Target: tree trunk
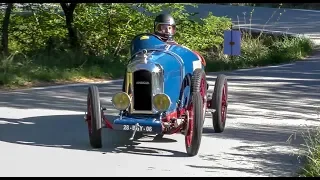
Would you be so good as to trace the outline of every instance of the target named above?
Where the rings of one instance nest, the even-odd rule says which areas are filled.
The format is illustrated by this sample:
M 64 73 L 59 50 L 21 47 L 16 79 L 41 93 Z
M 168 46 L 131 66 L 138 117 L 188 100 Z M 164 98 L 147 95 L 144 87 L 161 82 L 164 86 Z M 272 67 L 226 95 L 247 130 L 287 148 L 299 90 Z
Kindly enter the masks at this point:
M 66 26 L 68 30 L 69 41 L 72 48 L 78 49 L 80 47 L 79 45 L 78 38 L 75 27 L 73 25 L 74 17 L 73 19 L 73 14 L 76 7 L 77 3 L 60 3 L 61 6 L 63 10 L 65 15 L 66 25 Z
M 7 3 L 7 7 L 5 12 L 5 16 L 3 20 L 2 29 L 2 36 L 1 41 L 2 47 L 2 51 L 4 55 L 4 56 L 8 56 L 9 52 L 8 45 L 8 32 L 10 20 L 10 17 L 13 6 L 13 3 Z

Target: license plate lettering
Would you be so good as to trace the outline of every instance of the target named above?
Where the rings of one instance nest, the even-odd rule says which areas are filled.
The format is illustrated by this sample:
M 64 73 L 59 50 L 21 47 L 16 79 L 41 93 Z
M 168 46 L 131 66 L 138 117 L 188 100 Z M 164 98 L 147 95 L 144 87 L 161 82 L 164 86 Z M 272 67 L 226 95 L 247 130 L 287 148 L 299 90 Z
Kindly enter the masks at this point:
M 146 126 L 146 131 L 151 132 L 152 131 L 152 127 L 150 126 Z
M 136 128 L 138 132 L 144 131 L 148 132 L 152 132 L 153 128 L 152 130 L 152 126 L 140 126 L 130 125 L 132 126 L 128 125 L 123 125 L 123 128 L 122 129 L 126 131 L 132 130 L 133 132 Z
M 138 132 L 142 130 L 141 127 L 137 127 L 134 125 L 132 125 L 131 128 L 131 130 L 133 130 L 137 129 Z
M 123 125 L 123 130 L 130 130 L 130 129 L 129 125 Z

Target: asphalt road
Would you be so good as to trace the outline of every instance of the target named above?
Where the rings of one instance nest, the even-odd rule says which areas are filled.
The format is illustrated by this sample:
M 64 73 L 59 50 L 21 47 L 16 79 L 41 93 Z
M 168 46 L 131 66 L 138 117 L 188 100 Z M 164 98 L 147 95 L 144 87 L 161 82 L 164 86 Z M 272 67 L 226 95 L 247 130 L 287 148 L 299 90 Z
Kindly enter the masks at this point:
M 259 69 L 243 70 L 226 73 L 229 79 L 230 103 L 226 131 L 220 134 L 214 134 L 210 117 L 206 119 L 203 137 L 199 155 L 191 158 L 185 156 L 184 140 L 182 135 L 165 136 L 161 141 L 153 140 L 153 137 L 144 137 L 134 142 L 128 141 L 130 134 L 106 129 L 103 132 L 103 148 L 99 150 L 92 150 L 88 144 L 87 127 L 83 119 L 83 114 L 86 108 L 87 86 L 64 87 L 24 90 L 0 94 L 0 151 L 1 157 L 0 170 L 0 176 L 291 176 L 300 164 L 297 156 L 299 145 L 304 142 L 300 135 L 308 127 L 319 124 L 320 78 L 320 60 L 318 55 L 307 60 L 287 65 Z M 104 106 L 111 107 L 110 96 L 121 89 L 121 81 L 98 85 Z M 216 74 L 209 74 L 208 78 L 211 85 L 214 81 Z M 115 112 L 111 110 L 108 114 L 108 118 L 114 118 Z M 297 134 L 290 143 L 286 142 L 292 134 Z
M 231 6 L 223 5 L 203 4 L 199 4 L 197 9 L 191 7 L 187 7 L 188 12 L 199 12 L 198 17 L 203 18 L 207 16 L 210 11 L 216 16 L 226 16 L 232 19 L 235 28 L 239 27 L 244 28 L 251 28 L 256 30 L 260 30 L 262 29 L 266 31 L 277 32 L 285 32 L 295 34 L 301 34 L 305 35 L 309 37 L 313 40 L 320 44 L 320 11 L 318 10 L 289 9 L 277 8 L 252 7 L 246 6 Z M 252 17 L 250 14 L 253 10 Z
M 92 150 L 89 145 L 86 125 L 83 118 L 86 105 L 87 86 L 82 86 L 47 88 L 42 88 L 0 93 L 0 176 L 237 176 L 292 176 L 300 165 L 298 156 L 302 141 L 301 133 L 309 127 L 319 125 L 320 79 L 320 58 L 319 54 L 297 63 L 273 67 L 234 71 L 227 73 L 229 81 L 229 106 L 227 124 L 225 132 L 218 134 L 214 134 L 210 117 L 206 118 L 202 142 L 199 155 L 191 158 L 185 155 L 184 139 L 182 135 L 165 136 L 163 140 L 153 140 L 152 136 L 142 138 L 133 142 L 128 140 L 131 134 L 123 132 L 112 131 L 107 129 L 103 130 L 103 148 L 99 150 Z M 98 85 L 104 105 L 110 108 L 111 95 L 120 90 L 121 82 L 117 81 Z M 207 75 L 211 85 L 215 82 L 216 74 L 212 73 Z M 108 118 L 113 119 L 116 112 L 111 109 L 108 114 Z

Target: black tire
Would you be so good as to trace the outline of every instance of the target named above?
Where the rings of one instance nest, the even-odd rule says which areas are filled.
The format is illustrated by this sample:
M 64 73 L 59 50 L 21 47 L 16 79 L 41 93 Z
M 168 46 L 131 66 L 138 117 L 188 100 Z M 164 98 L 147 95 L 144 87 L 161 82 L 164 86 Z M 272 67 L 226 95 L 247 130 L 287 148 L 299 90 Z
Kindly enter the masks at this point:
M 216 80 L 215 82 L 214 91 L 212 96 L 211 105 L 215 110 L 215 111 L 212 115 L 212 119 L 213 127 L 216 133 L 220 133 L 224 131 L 226 122 L 227 111 L 228 99 L 228 86 L 227 79 L 225 75 L 218 75 Z M 225 86 L 225 92 L 226 104 L 224 113 L 225 115 L 224 119 L 221 114 L 223 106 L 222 105 L 222 99 L 223 89 Z
M 203 124 L 204 122 L 206 113 L 207 103 L 207 90 L 208 86 L 207 84 L 206 75 L 203 69 L 195 69 L 193 73 L 192 80 L 192 82 L 191 93 L 196 92 L 200 92 L 201 84 L 201 80 L 204 79 L 205 86 L 204 90 L 203 105 Z
M 89 130 L 89 137 L 90 143 L 93 148 L 101 148 L 102 146 L 102 139 L 101 135 L 102 127 L 102 117 L 100 104 L 100 100 L 98 88 L 97 86 L 91 86 L 88 88 L 87 105 L 87 110 L 90 117 L 91 125 L 91 134 Z
M 192 88 L 191 93 L 196 92 L 200 92 L 201 77 L 202 78 L 204 78 L 205 82 L 206 83 L 207 83 L 206 79 L 206 75 L 203 69 L 195 69 L 193 73 L 192 80 Z M 206 87 L 205 89 L 207 89 Z
M 195 92 L 192 94 L 193 112 L 193 133 L 192 133 L 190 146 L 188 146 L 187 138 L 188 132 L 188 128 L 191 126 L 188 126 L 185 132 L 185 144 L 187 153 L 189 156 L 193 156 L 197 155 L 200 147 L 202 135 L 203 125 L 203 119 L 202 121 L 203 115 L 203 103 L 202 98 L 200 92 Z

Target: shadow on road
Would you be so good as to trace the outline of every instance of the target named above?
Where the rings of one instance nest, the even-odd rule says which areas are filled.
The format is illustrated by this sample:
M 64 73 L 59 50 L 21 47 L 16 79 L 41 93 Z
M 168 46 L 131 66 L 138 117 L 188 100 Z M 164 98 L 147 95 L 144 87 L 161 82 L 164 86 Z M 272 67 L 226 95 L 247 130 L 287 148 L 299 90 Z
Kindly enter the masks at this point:
M 249 144 L 256 143 L 261 143 L 277 145 L 286 146 L 300 146 L 304 141 L 302 137 L 302 131 L 306 130 L 295 126 L 273 126 L 261 125 L 263 126 L 247 123 L 243 123 L 243 127 L 230 127 L 229 128 L 227 124 L 225 131 L 221 133 L 214 133 L 213 128 L 203 128 L 203 136 L 224 139 L 228 139 L 239 140 L 242 142 L 251 143 Z
M 240 146 L 235 148 L 236 152 L 234 153 L 225 153 L 222 155 L 200 155 L 200 158 L 206 161 L 214 162 L 216 161 L 221 162 L 221 160 L 228 162 L 229 163 L 224 165 L 220 164 L 206 165 L 192 164 L 186 165 L 190 167 L 202 169 L 207 172 L 229 171 L 233 171 L 244 172 L 257 175 L 262 174 L 265 176 L 274 176 L 278 177 L 292 175 L 290 176 L 295 176 L 299 166 L 293 166 L 293 164 L 296 164 L 297 158 L 296 156 L 291 156 L 286 153 L 280 153 L 275 150 L 271 150 L 267 151 L 265 149 L 270 145 L 261 145 L 259 146 Z M 246 161 L 242 160 L 246 158 Z
M 247 145 L 239 145 L 234 147 L 223 153 L 217 154 L 200 154 L 199 156 L 202 160 L 212 162 L 212 166 L 208 166 L 207 163 L 200 165 L 202 163 L 186 165 L 189 167 L 202 169 L 207 172 L 217 172 L 222 170 L 226 171 L 232 171 L 245 172 L 251 174 L 261 174 L 269 176 L 286 176 L 289 174 L 295 175 L 295 172 L 301 167 L 300 160 L 301 151 L 295 151 L 294 148 L 299 148 L 304 141 L 301 133 L 301 129 L 298 130 L 296 126 L 271 126 L 242 123 L 243 127 L 227 127 L 223 133 L 214 133 L 213 128 L 204 128 L 203 132 L 203 136 L 213 138 L 238 140 Z M 227 162 L 224 164 L 214 162 Z
M 319 112 L 320 114 L 320 72 L 319 74 L 320 60 L 315 57 L 314 55 L 305 60 L 290 64 L 283 65 L 278 67 L 273 67 L 258 69 L 245 70 L 230 72 L 226 72 L 227 77 L 228 76 L 230 100 L 229 104 L 232 106 L 236 106 L 240 108 L 231 108 L 228 112 L 231 118 L 244 118 L 261 117 L 280 121 L 285 120 L 306 120 L 320 122 Z M 210 81 L 215 81 L 215 75 L 207 77 Z
M 229 105 L 227 126 L 225 132 L 218 134 L 213 134 L 212 128 L 205 128 L 203 133 L 205 137 L 233 140 L 248 144 L 245 146 L 234 146 L 233 150 L 228 149 L 222 154 L 199 155 L 204 161 L 211 160 L 214 165 L 210 167 L 206 165 L 189 165 L 189 167 L 202 168 L 212 171 L 221 169 L 270 174 L 270 175 L 281 174 L 285 172 L 291 172 L 296 163 L 297 159 L 290 156 L 290 152 L 285 153 L 277 148 L 284 145 L 289 149 L 300 145 L 304 140 L 298 135 L 290 144 L 286 142 L 291 135 L 301 130 L 295 122 L 318 121 L 317 113 L 320 101 L 320 61 L 312 57 L 308 60 L 284 66 L 261 69 L 237 71 L 227 73 L 229 85 Z M 87 128 L 82 115 L 58 115 L 56 116 L 42 116 L 19 119 L 10 119 L 0 118 L 0 134 L 0 141 L 24 145 L 61 148 L 90 151 L 97 151 L 103 153 L 125 153 L 152 156 L 177 157 L 186 157 L 185 151 L 176 151 L 158 148 L 144 147 L 147 142 L 170 143 L 175 141 L 166 137 L 161 140 L 148 140 L 152 137 L 142 137 L 133 142 L 129 141 L 130 133 L 115 131 L 103 129 L 103 148 L 98 150 L 90 148 Z M 19 109 L 29 109 L 30 111 L 34 108 L 63 111 L 68 110 L 80 112 L 85 112 L 86 106 L 87 86 L 40 90 L 25 90 L 0 94 L 0 107 L 15 108 L 13 112 L 19 114 Z M 112 95 L 121 89 L 121 82 L 112 82 L 107 84 L 98 85 L 102 102 L 107 108 L 113 109 L 110 102 Z M 236 166 L 215 164 L 215 160 L 236 164 Z M 207 79 L 213 83 L 217 73 L 209 73 Z M 245 120 L 262 120 L 260 124 L 251 124 Z M 246 169 L 242 168 L 241 163 L 247 163 L 252 168 Z M 234 126 L 228 126 L 231 121 Z M 9 114 L 2 114 L 3 118 Z M 111 110 L 106 112 L 115 112 Z
M 29 89 L 10 92 L 1 92 L 0 99 L 1 97 L 0 107 L 8 107 L 28 109 L 33 109 L 38 108 L 45 109 L 62 110 L 77 111 L 86 112 L 86 106 L 88 87 L 86 84 L 85 86 L 69 87 L 65 87 L 53 89 L 33 90 Z M 122 82 L 111 82 L 106 84 L 97 84 L 100 93 L 100 97 L 103 105 L 110 109 L 114 112 L 114 109 L 111 104 L 111 99 L 112 95 L 121 90 Z
M 0 141 L 24 145 L 61 148 L 90 151 L 98 151 L 104 153 L 126 153 L 152 156 L 177 157 L 187 157 L 184 152 L 139 146 L 137 146 L 143 142 L 149 143 L 158 142 L 165 143 L 176 142 L 173 140 L 165 137 L 160 140 L 151 136 L 137 136 L 136 141 L 130 141 L 131 133 L 129 132 L 111 130 L 107 128 L 103 129 L 103 148 L 99 149 L 92 149 L 89 142 L 87 126 L 83 118 L 83 115 L 59 115 L 57 116 L 43 116 L 20 119 L 8 119 L 0 118 L 1 125 L 0 126 Z M 108 116 L 109 119 L 114 119 L 114 116 Z

